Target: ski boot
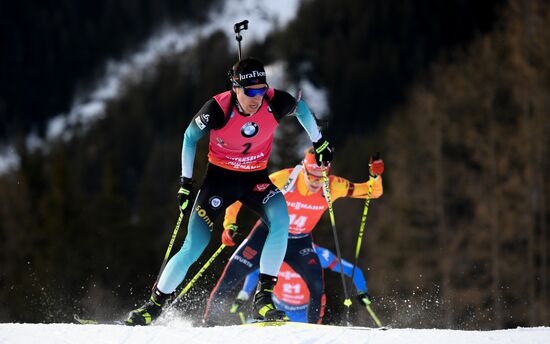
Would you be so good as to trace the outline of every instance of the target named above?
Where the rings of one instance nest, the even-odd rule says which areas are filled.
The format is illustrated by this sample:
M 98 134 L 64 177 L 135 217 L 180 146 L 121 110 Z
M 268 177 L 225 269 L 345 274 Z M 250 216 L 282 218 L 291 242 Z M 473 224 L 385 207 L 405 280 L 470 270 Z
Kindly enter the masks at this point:
M 245 304 L 248 300 L 249 298 L 249 294 L 241 290 L 231 306 L 230 311 L 231 314 L 236 314 L 239 318 L 242 324 L 248 323 L 247 322 L 247 318 L 244 311 Z
M 258 287 L 254 299 L 253 313 L 256 320 L 261 321 L 289 321 L 289 319 L 284 311 L 277 309 L 272 300 L 273 289 L 277 281 L 277 277 L 264 274 L 260 274 Z
M 155 287 L 153 291 L 149 300 L 143 305 L 139 308 L 131 311 L 126 321 L 126 324 L 131 325 L 148 325 L 154 320 L 160 316 L 164 304 L 169 295 L 161 292 Z

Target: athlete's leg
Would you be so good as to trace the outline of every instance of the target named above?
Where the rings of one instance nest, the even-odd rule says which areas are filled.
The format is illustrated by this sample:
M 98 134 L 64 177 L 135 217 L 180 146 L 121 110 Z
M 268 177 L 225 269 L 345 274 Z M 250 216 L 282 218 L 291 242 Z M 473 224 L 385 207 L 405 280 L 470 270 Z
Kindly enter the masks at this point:
M 143 306 L 130 312 L 127 322 L 136 325 L 145 325 L 156 319 L 162 312 L 162 308 L 168 297 L 181 283 L 184 279 L 190 266 L 199 258 L 208 244 L 215 221 L 228 205 L 232 203 L 242 196 L 244 188 L 240 181 L 240 173 L 224 169 L 209 164 L 204 181 L 198 193 L 192 208 L 188 225 L 188 231 L 182 247 L 168 262 L 152 291 L 151 297 Z
M 262 220 L 269 230 L 261 255 L 260 262 L 260 273 L 276 277 L 284 258 L 287 248 L 289 219 L 287 205 L 282 193 L 272 183 L 270 186 L 262 193 L 257 192 L 250 194 L 250 193 L 241 200 L 244 204 L 258 213 Z
M 200 256 L 208 244 L 211 237 L 210 228 L 206 222 L 197 213 L 197 209 L 192 210 L 188 227 L 188 232 L 183 245 L 179 251 L 169 260 L 158 281 L 157 288 L 162 292 L 166 294 L 172 293 L 181 284 L 185 277 L 189 268 Z
M 312 243 L 311 236 L 303 238 L 289 240 L 289 245 L 285 261 L 303 278 L 307 285 L 310 292 L 310 298 L 308 308 L 308 322 L 313 323 L 320 323 L 321 319 L 322 299 L 324 290 L 323 279 L 323 271 L 317 254 Z
M 220 278 L 212 291 L 205 310 L 204 319 L 205 323 L 209 325 L 214 325 L 223 324 L 227 318 L 229 305 L 226 301 L 233 296 L 233 292 L 236 288 L 240 287 L 245 277 L 259 266 L 260 254 L 262 250 L 268 231 L 266 226 L 259 223 L 254 228 L 249 235 L 241 244 L 233 254 L 229 260 Z
M 263 221 L 269 229 L 269 233 L 266 239 L 260 258 L 260 271 L 258 287 L 254 297 L 254 317 L 259 319 L 278 320 L 288 319 L 283 311 L 277 310 L 273 303 L 271 298 L 273 289 L 277 281 L 277 275 L 285 255 L 287 246 L 289 219 L 286 202 L 280 190 L 274 185 L 270 181 L 265 171 L 261 171 L 261 173 L 257 173 L 251 180 L 250 191 L 241 198 L 242 203 L 258 213 Z
M 222 214 L 226 207 L 233 203 L 236 200 L 234 184 L 230 181 L 235 172 L 229 171 L 210 165 L 203 184 L 198 192 L 195 202 L 192 209 L 188 225 L 188 231 L 182 247 L 168 262 L 159 279 L 157 287 L 162 293 L 169 294 L 173 292 L 181 284 L 185 277 L 189 268 L 201 255 L 209 242 L 216 219 Z

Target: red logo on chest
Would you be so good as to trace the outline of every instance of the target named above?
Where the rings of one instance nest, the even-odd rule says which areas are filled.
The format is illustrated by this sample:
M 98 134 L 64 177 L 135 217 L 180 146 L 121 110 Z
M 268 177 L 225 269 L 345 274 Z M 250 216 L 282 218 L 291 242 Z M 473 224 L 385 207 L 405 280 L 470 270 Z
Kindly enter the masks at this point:
M 265 183 L 263 184 L 258 184 L 254 187 L 253 191 L 260 192 L 262 192 L 266 190 L 270 185 L 271 184 Z

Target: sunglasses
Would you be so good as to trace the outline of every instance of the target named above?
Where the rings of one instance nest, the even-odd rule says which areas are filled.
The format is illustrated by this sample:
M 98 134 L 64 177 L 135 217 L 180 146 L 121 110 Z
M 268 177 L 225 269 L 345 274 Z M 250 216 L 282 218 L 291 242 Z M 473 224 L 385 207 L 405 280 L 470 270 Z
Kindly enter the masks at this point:
M 254 97 L 258 95 L 262 96 L 267 92 L 268 88 L 268 86 L 266 86 L 262 88 L 243 88 L 244 94 L 249 97 Z
M 305 171 L 307 177 L 310 182 L 318 182 L 322 180 L 323 178 L 323 176 L 316 175 L 309 173 L 307 169 L 304 166 L 303 170 Z
M 266 86 L 261 88 L 247 88 L 237 83 L 238 87 L 242 88 L 245 95 L 249 97 L 254 97 L 258 95 L 262 96 L 265 95 L 265 94 L 269 88 L 270 87 Z

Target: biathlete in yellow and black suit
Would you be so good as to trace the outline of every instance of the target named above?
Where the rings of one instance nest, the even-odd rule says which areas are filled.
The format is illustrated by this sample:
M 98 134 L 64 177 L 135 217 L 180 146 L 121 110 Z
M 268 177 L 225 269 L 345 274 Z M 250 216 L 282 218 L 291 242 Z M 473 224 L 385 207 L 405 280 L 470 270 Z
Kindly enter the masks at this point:
M 306 281 L 310 294 L 307 319 L 311 323 L 316 323 L 320 320 L 321 302 L 323 291 L 323 281 L 322 268 L 313 244 L 312 233 L 328 206 L 324 196 L 322 171 L 316 161 L 313 147 L 306 152 L 303 162 L 294 168 L 284 169 L 274 173 L 269 176 L 274 185 L 282 190 L 288 209 L 290 219 L 289 224 L 288 246 L 284 260 Z M 241 244 L 232 256 L 211 295 L 205 315 L 205 324 L 214 325 L 223 324 L 228 320 L 227 313 L 229 309 L 227 302 L 246 276 L 261 264 L 260 254 L 271 237 L 268 227 L 263 220 L 259 220 L 249 235 Z M 329 185 L 331 196 L 333 201 L 343 197 L 366 198 L 371 188 L 370 198 L 378 198 L 383 194 L 382 175 L 384 168 L 383 160 L 379 159 L 369 163 L 369 173 L 374 177 L 363 183 L 353 183 L 339 176 L 329 175 Z M 232 239 L 237 217 L 241 204 L 237 203 L 227 208 L 224 223 L 225 229 L 222 236 L 223 243 L 230 246 L 235 244 Z

